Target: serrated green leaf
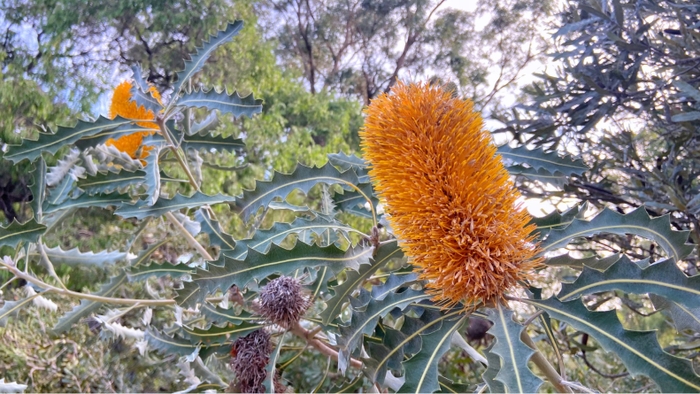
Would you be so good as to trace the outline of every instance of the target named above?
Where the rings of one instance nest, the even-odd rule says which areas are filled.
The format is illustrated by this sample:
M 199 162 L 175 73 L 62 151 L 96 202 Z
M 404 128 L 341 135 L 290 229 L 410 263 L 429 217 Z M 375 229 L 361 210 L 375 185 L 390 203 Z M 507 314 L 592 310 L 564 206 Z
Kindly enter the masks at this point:
M 561 186 L 567 182 L 568 176 L 558 172 L 552 173 L 542 168 L 535 169 L 521 165 L 513 165 L 506 168 L 511 175 L 518 176 L 522 176 L 532 181 L 537 181 L 555 186 Z
M 212 150 L 232 152 L 233 151 L 242 151 L 245 147 L 243 140 L 234 138 L 220 136 L 213 136 L 209 134 L 204 135 L 196 134 L 189 136 L 185 136 L 182 141 L 181 146 L 184 150 L 192 149 L 197 151 L 204 150 L 208 151 Z
M 326 247 L 320 247 L 298 242 L 291 250 L 272 244 L 267 252 L 263 253 L 249 248 L 245 260 L 237 260 L 224 256 L 224 266 L 210 265 L 208 270 L 198 269 L 191 282 L 185 282 L 183 289 L 179 291 L 176 300 L 180 305 L 191 306 L 201 301 L 209 294 L 217 290 L 226 291 L 234 284 L 243 289 L 251 280 L 259 280 L 276 273 L 287 275 L 306 267 L 328 266 L 336 273 L 351 265 L 357 260 L 358 256 L 350 251 L 344 251 L 333 245 Z M 368 254 L 372 252 L 368 250 L 360 253 Z
M 146 164 L 144 169 L 145 175 L 144 179 L 146 188 L 146 195 L 145 199 L 148 205 L 154 205 L 158 200 L 160 196 L 161 185 L 160 176 L 159 156 L 161 147 L 154 147 L 147 157 L 145 159 Z
M 470 386 L 465 384 L 456 383 L 449 379 L 439 374 L 438 378 L 439 386 L 439 390 L 444 393 L 452 393 L 456 394 L 461 393 L 474 392 L 474 385 Z
M 133 185 L 138 185 L 144 183 L 146 174 L 144 171 L 140 170 L 134 172 L 130 172 L 122 169 L 120 172 L 116 173 L 112 172 L 104 173 L 98 173 L 97 175 L 78 180 L 77 186 L 83 190 L 89 195 L 109 193 Z
M 5 245 L 15 248 L 18 243 L 23 241 L 29 243 L 36 242 L 41 235 L 46 231 L 47 227 L 39 223 L 34 218 L 22 224 L 15 220 L 6 227 L 0 227 L 0 245 Z
M 191 56 L 191 60 L 185 62 L 185 69 L 177 74 L 178 78 L 174 86 L 173 101 L 176 102 L 176 97 L 183 88 L 185 83 L 195 74 L 200 70 L 213 51 L 221 45 L 229 41 L 240 32 L 243 27 L 243 22 L 239 20 L 228 24 L 225 30 L 218 32 L 216 36 L 211 36 L 209 42 L 204 42 L 202 48 L 196 48 L 195 54 Z
M 275 394 L 275 389 L 274 380 L 276 373 L 277 368 L 277 364 L 280 354 L 281 348 L 284 342 L 284 333 L 279 339 L 277 346 L 273 350 L 269 356 L 268 364 L 265 369 L 266 373 L 266 377 L 263 382 L 264 392 L 268 393 Z
M 693 251 L 694 246 L 685 243 L 690 231 L 671 231 L 670 220 L 668 215 L 655 218 L 651 218 L 642 206 L 629 213 L 623 215 L 609 209 L 606 209 L 589 221 L 575 219 L 567 228 L 551 230 L 541 245 L 544 252 L 564 247 L 573 239 L 580 237 L 590 236 L 601 233 L 609 233 L 621 235 L 632 234 L 651 239 L 658 243 L 669 256 L 677 261 L 683 258 Z
M 130 261 L 130 266 L 135 267 L 142 265 L 146 265 L 144 264 L 149 261 L 151 255 L 162 246 L 168 242 L 167 238 L 149 246 L 146 250 L 141 252 L 136 258 Z
M 67 313 L 62 316 L 51 331 L 56 335 L 60 334 L 68 330 L 75 323 L 85 316 L 96 311 L 103 304 L 95 301 L 82 300 L 80 304 Z M 126 273 L 122 272 L 118 276 L 112 277 L 108 283 L 102 285 L 99 291 L 93 294 L 110 298 L 127 280 Z
M 135 281 L 140 281 L 145 280 L 151 277 L 155 277 L 157 278 L 168 275 L 174 278 L 180 277 L 180 276 L 194 273 L 195 269 L 190 267 L 186 264 L 173 264 L 166 262 L 160 264 L 153 263 L 147 266 L 145 265 L 139 265 L 132 268 L 126 273 L 130 282 Z
M 238 314 L 237 315 L 233 309 L 225 309 L 205 302 L 201 305 L 200 310 L 203 315 L 210 321 L 214 323 L 229 323 L 235 325 L 239 325 L 245 322 L 252 322 L 259 321 L 261 317 L 255 317 L 244 311 Z
M 77 208 L 98 207 L 104 208 L 111 206 L 118 206 L 126 203 L 130 203 L 133 199 L 127 194 L 116 193 L 104 194 L 98 194 L 91 196 L 85 193 L 74 199 L 68 199 L 57 205 L 49 204 L 44 207 L 44 212 L 47 214 L 61 210 Z
M 357 393 L 362 388 L 363 384 L 362 374 L 358 374 L 352 381 L 348 382 L 342 382 L 338 384 L 331 387 L 329 392 L 336 393 Z
M 486 371 L 482 374 L 482 378 L 488 387 L 491 393 L 506 393 L 506 387 L 502 382 L 495 379 L 501 368 L 501 358 L 496 354 L 492 352 L 493 347 L 496 343 L 494 341 L 489 348 L 485 350 L 485 356 L 487 360 L 488 364 Z
M 80 192 L 75 189 L 74 186 L 76 182 L 71 176 L 65 176 L 58 185 L 51 189 L 49 189 L 48 195 L 44 202 L 42 207 L 42 211 L 44 211 L 49 207 L 53 205 L 57 206 L 66 201 L 72 194 L 74 198 L 78 196 Z
M 34 219 L 41 223 L 43 214 L 42 207 L 44 201 L 46 189 L 46 174 L 47 168 L 43 157 L 39 157 L 36 167 L 32 173 L 33 184 L 30 188 L 32 199 L 30 206 L 34 213 Z
M 333 195 L 333 202 L 336 206 L 337 209 L 363 217 L 371 218 L 372 216 L 370 210 L 365 205 L 368 200 L 364 197 L 368 196 L 373 207 L 377 206 L 379 202 L 370 183 L 363 183 L 356 185 L 361 191 L 344 189 L 343 194 L 337 193 Z
M 236 241 L 228 234 L 221 229 L 219 222 L 210 217 L 208 209 L 198 209 L 194 215 L 196 221 L 200 223 L 202 231 L 208 234 L 210 244 L 220 247 L 220 253 L 234 250 L 236 246 Z
M 361 158 L 353 154 L 351 155 L 347 155 L 342 152 L 337 153 L 327 154 L 330 163 L 337 167 L 342 171 L 346 171 L 351 168 L 356 169 L 364 169 L 367 167 L 367 163 Z
M 114 120 L 126 121 L 127 123 L 115 128 L 105 129 L 93 135 L 83 137 L 74 143 L 79 148 L 83 150 L 97 145 L 106 143 L 110 138 L 115 140 L 124 136 L 136 133 L 147 133 L 152 134 L 156 132 L 155 125 L 152 127 L 143 127 L 134 122 L 143 122 L 149 120 L 139 119 L 128 119 L 118 116 Z
M 3 305 L 0 309 L 0 327 L 4 327 L 9 317 L 30 306 L 34 299 L 40 296 L 42 293 L 38 293 L 18 301 L 10 301 L 6 300 Z
M 327 325 L 340 314 L 347 299 L 362 283 L 373 275 L 380 269 L 386 265 L 390 260 L 403 257 L 403 252 L 398 246 L 398 242 L 394 241 L 380 246 L 377 250 L 376 254 L 368 265 L 361 266 L 359 271 L 349 270 L 347 272 L 345 281 L 339 285 L 331 288 L 334 293 L 333 297 L 327 301 L 326 309 L 320 314 L 323 324 Z
M 77 248 L 69 250 L 64 250 L 59 247 L 51 248 L 45 247 L 45 251 L 49 259 L 54 265 L 63 264 L 72 266 L 79 265 L 102 266 L 107 265 L 111 265 L 123 260 L 127 257 L 127 253 L 119 251 L 114 251 L 110 252 L 106 251 L 101 251 L 97 253 L 89 252 L 83 253 Z
M 651 300 L 656 310 L 659 310 L 670 319 L 673 325 L 679 333 L 686 331 L 692 332 L 693 333 L 700 332 L 700 307 L 696 308 L 689 308 L 661 297 L 654 294 L 649 294 Z
M 534 375 L 527 365 L 527 362 L 535 351 L 521 341 L 520 336 L 525 327 L 512 320 L 513 312 L 499 303 L 496 307 L 489 310 L 489 319 L 495 324 L 487 331 L 495 337 L 495 343 L 490 351 L 501 358 L 501 367 L 495 379 L 503 383 L 509 392 L 525 393 L 536 392 L 542 383 L 541 379 Z
M 655 381 L 662 392 L 700 392 L 700 378 L 695 373 L 689 360 L 673 356 L 663 351 L 659 345 L 655 332 L 626 331 L 617 319 L 616 311 L 596 312 L 590 311 L 578 300 L 563 303 L 553 297 L 547 300 L 522 300 L 528 304 L 535 306 L 547 312 L 553 318 L 567 323 L 576 329 L 587 333 L 595 339 L 603 348 L 617 355 L 632 374 L 643 374 Z
M 600 270 L 606 269 L 620 259 L 621 255 L 619 254 L 615 254 L 602 258 L 595 257 L 595 256 L 583 258 L 574 258 L 568 253 L 544 259 L 544 264 L 556 267 L 566 266 L 581 269 L 585 266 Z
M 262 100 L 253 98 L 252 93 L 242 98 L 237 91 L 229 95 L 228 92 L 218 92 L 213 89 L 207 92 L 195 89 L 192 92 L 186 93 L 177 101 L 177 106 L 196 107 L 205 107 L 211 110 L 215 109 L 223 113 L 231 114 L 235 117 L 246 116 L 251 117 L 255 114 L 262 112 Z
M 245 258 L 249 248 L 262 253 L 266 252 L 273 244 L 279 246 L 290 234 L 298 234 L 300 240 L 311 238 L 303 235 L 306 233 L 320 235 L 329 230 L 348 233 L 358 231 L 353 228 L 339 222 L 319 216 L 310 220 L 302 218 L 298 218 L 291 223 L 274 223 L 270 229 L 266 230 L 259 230 L 255 232 L 252 238 L 248 239 L 238 240 L 234 250 L 222 252 L 226 256 L 235 260 L 241 260 Z
M 320 315 L 324 325 L 328 324 L 342 312 L 343 306 L 347 301 L 353 291 L 357 290 L 360 285 L 388 263 L 390 260 L 403 257 L 403 252 L 398 246 L 398 241 L 394 241 L 380 246 L 377 250 L 376 256 L 371 260 L 369 265 L 364 265 L 360 267 L 359 271 L 348 270 L 345 281 L 339 285 L 331 288 L 333 292 L 333 297 L 326 302 L 326 307 Z
M 72 127 L 67 127 L 59 126 L 55 134 L 40 133 L 38 140 L 34 141 L 28 140 L 24 140 L 22 145 L 16 146 L 10 146 L 8 151 L 3 157 L 16 163 L 26 158 L 33 162 L 43 152 L 48 152 L 54 155 L 62 147 L 74 143 L 80 139 L 94 135 L 106 129 L 113 129 L 124 125 L 131 124 L 130 120 L 119 118 L 112 120 L 104 117 L 100 117 L 94 122 L 78 121 L 76 125 Z
M 577 159 L 573 161 L 569 156 L 561 157 L 555 152 L 545 152 L 542 148 L 534 150 L 530 150 L 523 146 L 512 148 L 508 144 L 498 147 L 497 151 L 504 159 L 508 159 L 514 164 L 525 164 L 537 170 L 542 169 L 547 171 L 551 174 L 558 172 L 567 175 L 581 175 L 588 170 L 587 166 L 581 161 Z
M 194 343 L 201 343 L 206 345 L 209 347 L 214 344 L 222 344 L 225 342 L 231 342 L 240 337 L 248 334 L 263 327 L 263 324 L 248 322 L 243 322 L 238 325 L 227 325 L 223 327 L 220 327 L 213 325 L 206 329 L 182 327 L 181 330 L 184 336 Z
M 185 339 L 169 336 L 163 333 L 161 333 L 152 328 L 148 328 L 145 333 L 145 338 L 149 345 L 149 346 L 166 354 L 170 354 L 174 353 L 183 356 L 188 356 L 197 351 L 199 344 L 194 344 Z
M 209 196 L 200 192 L 197 192 L 190 196 L 184 196 L 178 193 L 172 199 L 160 198 L 155 204 L 149 205 L 142 200 L 133 205 L 123 205 L 114 212 L 124 218 L 129 218 L 133 217 L 141 220 L 149 216 L 158 217 L 166 213 L 184 208 L 192 208 L 204 205 L 208 205 L 226 202 L 233 202 L 235 198 L 221 194 Z
M 131 66 L 132 74 L 132 80 L 134 81 L 134 85 L 140 87 L 141 91 L 146 92 L 150 89 L 147 81 L 143 76 L 141 64 L 137 62 L 137 64 Z
M 209 134 L 213 130 L 219 125 L 217 114 L 214 112 L 212 112 L 207 115 L 207 117 L 200 122 L 197 122 L 191 125 L 188 135 L 205 134 Z
M 343 370 L 342 362 L 347 364 L 351 354 L 359 345 L 364 335 L 370 335 L 374 329 L 380 317 L 384 316 L 396 308 L 403 309 L 409 305 L 431 297 L 424 292 L 412 289 L 408 289 L 400 293 L 391 293 L 382 300 L 371 300 L 364 311 L 354 311 L 349 325 L 343 325 L 339 326 L 340 335 L 338 339 L 339 359 L 340 369 Z
M 587 211 L 587 204 L 583 204 L 574 206 L 564 212 L 560 212 L 556 210 L 542 217 L 533 217 L 530 223 L 537 225 L 537 233 L 546 233 L 546 231 L 553 229 L 560 229 L 570 225 L 575 218 L 581 218 L 583 214 Z
M 641 268 L 627 257 L 623 255 L 618 261 L 603 272 L 584 266 L 583 270 L 574 283 L 563 283 L 561 291 L 557 296 L 561 301 L 567 301 L 578 298 L 583 295 L 611 290 L 621 290 L 626 292 L 639 294 L 652 293 L 664 297 L 688 308 L 700 308 L 700 276 L 688 277 L 680 271 L 673 260 L 669 259 L 650 265 L 646 269 Z
M 131 96 L 130 100 L 135 102 L 137 105 L 153 112 L 153 114 L 158 114 L 164 107 L 150 94 L 150 87 L 146 81 L 142 77 L 140 69 L 140 66 L 136 65 L 132 67 L 134 84 L 130 92 Z
M 422 343 L 421 351 L 403 363 L 404 369 L 406 371 L 404 384 L 401 388 L 402 392 L 420 393 L 437 391 L 440 387 L 438 383 L 438 363 L 441 357 L 449 350 L 453 333 L 461 327 L 468 318 L 463 312 L 458 310 L 444 315 L 439 319 L 434 320 L 434 325 L 440 323 L 440 328 L 427 334 L 421 335 Z M 428 323 L 421 329 L 424 330 L 429 327 L 432 323 Z
M 335 184 L 340 184 L 349 186 L 354 185 L 359 183 L 357 176 L 354 172 L 350 170 L 341 173 L 334 167 L 330 163 L 326 163 L 323 167 L 317 168 L 299 165 L 292 174 L 285 174 L 275 173 L 271 182 L 257 182 L 254 190 L 248 190 L 244 191 L 242 196 L 238 197 L 236 201 L 236 206 L 242 217 L 246 220 L 260 208 L 270 203 L 274 198 L 279 197 L 285 198 L 288 194 L 297 189 L 306 193 L 314 186 L 319 183 L 323 183 L 328 185 Z

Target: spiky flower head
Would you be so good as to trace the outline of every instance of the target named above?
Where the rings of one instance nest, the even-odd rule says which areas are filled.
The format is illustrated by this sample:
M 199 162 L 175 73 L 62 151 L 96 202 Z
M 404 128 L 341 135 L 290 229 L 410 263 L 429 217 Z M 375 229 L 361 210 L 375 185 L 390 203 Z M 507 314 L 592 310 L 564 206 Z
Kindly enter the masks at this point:
M 239 392 L 246 393 L 259 393 L 264 392 L 264 388 L 263 383 L 267 375 L 266 367 L 269 361 L 269 356 L 272 350 L 272 346 L 270 340 L 270 335 L 264 330 L 258 329 L 243 337 L 238 338 L 233 344 L 231 353 L 232 357 L 231 362 L 232 367 L 236 375 L 236 385 Z
M 259 293 L 260 300 L 259 307 L 260 314 L 265 317 L 271 322 L 285 328 L 288 328 L 299 321 L 311 304 L 309 296 L 305 294 L 300 282 L 294 278 L 286 276 L 281 276 L 269 282 Z
M 111 145 L 123 152 L 128 154 L 133 158 L 137 158 L 137 153 L 142 143 L 143 138 L 154 133 L 158 128 L 157 124 L 153 122 L 155 116 L 153 112 L 131 100 L 131 95 L 132 83 L 126 80 L 116 87 L 113 96 L 110 108 L 109 116 L 111 120 L 118 116 L 134 120 L 137 125 L 155 130 L 134 133 L 123 136 L 117 139 L 108 139 L 106 144 Z M 161 104 L 161 97 L 158 91 L 154 87 L 150 87 L 150 94 Z M 152 147 L 144 146 L 141 153 L 138 158 L 143 158 L 147 156 Z
M 530 217 L 516 202 L 520 196 L 503 165 L 489 134 L 483 127 L 480 115 L 473 110 L 473 103 L 455 97 L 439 85 L 398 83 L 389 94 L 384 94 L 374 99 L 366 110 L 366 120 L 361 135 L 365 158 L 371 165 L 369 173 L 380 197 L 384 199 L 392 227 L 420 277 L 427 281 L 427 289 L 437 302 L 449 307 L 461 302 L 469 309 L 480 301 L 489 302 L 498 300 L 519 281 L 530 278 L 539 261 L 536 257 L 538 250 L 531 234 L 535 227 L 528 225 Z

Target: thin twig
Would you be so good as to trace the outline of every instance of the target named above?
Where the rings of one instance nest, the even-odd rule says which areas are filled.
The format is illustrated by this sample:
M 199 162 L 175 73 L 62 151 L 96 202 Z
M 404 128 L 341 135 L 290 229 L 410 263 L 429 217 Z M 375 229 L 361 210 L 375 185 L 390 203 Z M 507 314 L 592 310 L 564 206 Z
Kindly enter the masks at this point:
M 289 331 L 298 336 L 306 340 L 309 346 L 313 347 L 323 354 L 329 356 L 336 361 L 340 360 L 339 359 L 339 352 L 328 345 L 311 334 L 311 332 L 305 329 L 298 323 L 291 327 Z M 350 360 L 350 366 L 357 368 L 361 368 L 363 364 L 362 361 L 352 358 Z
M 524 329 L 521 333 L 521 339 L 525 344 L 533 349 L 534 353 L 531 358 L 533 362 L 548 379 L 558 392 L 573 393 L 570 387 L 566 386 L 563 380 L 559 374 L 539 351 L 535 344 Z
M 181 234 L 193 248 L 195 248 L 200 254 L 205 259 L 209 261 L 213 261 L 214 259 L 202 245 L 191 235 L 175 216 L 170 212 L 165 213 L 165 217 L 178 229 Z

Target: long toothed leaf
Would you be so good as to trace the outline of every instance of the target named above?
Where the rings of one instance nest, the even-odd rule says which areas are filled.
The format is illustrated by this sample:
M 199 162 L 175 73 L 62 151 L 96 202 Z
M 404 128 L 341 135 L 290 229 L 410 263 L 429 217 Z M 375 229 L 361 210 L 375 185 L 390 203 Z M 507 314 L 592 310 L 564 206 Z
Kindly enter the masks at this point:
M 541 379 L 534 375 L 527 365 L 527 362 L 535 351 L 520 340 L 521 333 L 526 328 L 512 320 L 513 312 L 499 303 L 495 308 L 489 310 L 489 318 L 494 324 L 488 332 L 495 337 L 495 343 L 490 351 L 501 357 L 501 367 L 495 379 L 503 383 L 509 392 L 526 393 L 536 392 L 542 383 Z
M 640 207 L 630 213 L 623 215 L 611 210 L 606 209 L 589 221 L 576 219 L 566 228 L 552 230 L 547 236 L 542 245 L 544 251 L 549 251 L 564 247 L 573 239 L 580 237 L 590 236 L 601 233 L 609 233 L 621 235 L 628 234 L 638 235 L 656 241 L 670 257 L 677 261 L 683 258 L 693 251 L 694 247 L 686 243 L 690 231 L 671 231 L 670 220 L 668 215 L 655 218 L 651 218 L 643 207 Z
M 233 151 L 242 151 L 245 147 L 243 140 L 229 137 L 216 136 L 195 134 L 190 136 L 185 136 L 182 141 L 181 146 L 184 150 L 191 149 L 199 151 L 204 150 L 208 151 L 212 150 L 232 152 Z
M 229 41 L 240 32 L 243 27 L 243 22 L 239 20 L 229 24 L 224 31 L 219 31 L 216 36 L 212 36 L 208 42 L 205 42 L 201 48 L 197 48 L 195 54 L 191 56 L 191 60 L 185 62 L 185 69 L 177 74 L 178 79 L 174 87 L 173 97 L 176 97 L 183 88 L 185 83 L 202 68 L 206 61 L 215 49 L 221 45 Z
M 689 360 L 673 356 L 663 351 L 658 343 L 655 332 L 626 331 L 618 319 L 615 311 L 597 312 L 589 311 L 579 299 L 564 303 L 553 297 L 547 300 L 528 300 L 524 302 L 544 310 L 553 318 L 567 323 L 577 330 L 586 332 L 608 351 L 612 352 L 618 356 L 632 374 L 643 374 L 655 381 L 662 392 L 700 392 L 700 378 L 695 374 L 692 364 Z
M 181 331 L 184 337 L 188 338 L 192 343 L 202 343 L 208 346 L 215 344 L 221 344 L 225 342 L 231 342 L 240 337 L 248 334 L 264 326 L 261 324 L 250 322 L 243 322 L 238 325 L 227 325 L 223 327 L 220 327 L 213 325 L 206 329 L 182 327 Z
M 200 192 L 197 192 L 189 197 L 177 194 L 172 199 L 160 198 L 154 205 L 149 205 L 142 201 L 133 205 L 123 205 L 114 212 L 124 218 L 129 218 L 133 217 L 140 220 L 150 216 L 158 217 L 166 213 L 184 208 L 191 208 L 201 206 L 234 201 L 233 197 L 218 194 L 213 196 L 206 195 Z
M 386 263 L 393 259 L 403 257 L 402 251 L 398 246 L 398 242 L 392 242 L 380 246 L 372 260 L 370 265 L 362 265 L 359 271 L 348 270 L 345 281 L 341 284 L 332 288 L 334 295 L 331 299 L 327 301 L 327 307 L 320 315 L 324 325 L 327 325 L 341 313 L 348 297 L 365 281 L 386 265 Z
M 39 223 L 34 218 L 22 224 L 14 220 L 8 227 L 0 227 L 0 245 L 7 245 L 14 248 L 18 243 L 23 241 L 29 243 L 36 242 L 41 235 L 45 232 L 47 227 Z
M 77 186 L 90 195 L 108 193 L 133 185 L 138 185 L 144 183 L 146 174 L 144 171 L 140 170 L 132 172 L 124 170 L 117 173 L 112 172 L 104 173 L 99 173 L 94 176 L 78 180 Z
M 96 311 L 103 304 L 99 302 L 88 300 L 82 300 L 80 304 L 60 318 L 56 325 L 53 327 L 52 332 L 57 335 L 67 331 L 73 324 L 77 322 L 85 316 Z M 99 296 L 110 297 L 124 284 L 128 281 L 126 275 L 124 272 L 115 277 L 111 278 L 110 282 L 102 285 L 100 290 L 94 294 Z
M 412 303 L 416 303 L 430 297 L 424 292 L 410 289 L 400 293 L 392 293 L 382 300 L 371 300 L 364 311 L 354 311 L 349 325 L 345 326 L 339 326 L 341 336 L 338 338 L 339 352 L 339 363 L 347 365 L 349 359 L 352 352 L 358 347 L 362 340 L 364 335 L 368 335 L 372 333 L 380 317 L 384 316 L 396 308 L 403 309 Z
M 503 158 L 514 164 L 526 164 L 536 170 L 541 169 L 545 170 L 551 174 L 559 173 L 567 175 L 581 175 L 588 170 L 588 167 L 579 160 L 572 160 L 569 156 L 563 157 L 559 156 L 556 152 L 545 152 L 541 149 L 531 150 L 521 146 L 513 148 L 507 145 L 503 145 L 496 150 Z
M 61 210 L 64 210 L 76 208 L 99 207 L 103 208 L 111 206 L 119 206 L 125 203 L 130 203 L 132 199 L 128 194 L 113 193 L 107 194 L 99 194 L 92 196 L 85 193 L 74 199 L 67 199 L 59 204 L 55 205 L 49 204 L 44 207 L 44 212 L 47 214 Z
M 128 123 L 120 125 L 119 127 L 113 128 L 105 129 L 93 135 L 83 137 L 74 144 L 81 149 L 85 149 L 96 146 L 96 145 L 105 143 L 110 139 L 117 139 L 124 136 L 136 133 L 144 133 L 151 134 L 155 132 L 155 125 L 150 128 L 141 126 L 133 122 L 143 122 L 144 120 L 125 119 L 121 117 L 117 117 L 114 121 L 127 121 Z
M 405 372 L 405 382 L 400 391 L 411 393 L 431 393 L 440 389 L 438 378 L 438 363 L 441 357 L 449 350 L 453 333 L 461 327 L 467 319 L 461 311 L 455 311 L 444 315 L 421 328 L 424 332 L 432 324 L 440 324 L 440 328 L 421 336 L 422 344 L 421 351 L 416 354 L 403 364 Z
M 299 165 L 293 173 L 288 175 L 284 174 L 276 173 L 271 182 L 257 182 L 255 190 L 246 190 L 241 197 L 237 198 L 236 205 L 242 217 L 246 220 L 260 208 L 267 205 L 276 197 L 285 197 L 295 189 L 299 189 L 305 193 L 318 183 L 332 184 L 355 185 L 359 183 L 357 176 L 353 171 L 349 170 L 341 173 L 329 163 L 322 167 L 316 168 Z
M 42 207 L 45 197 L 46 187 L 46 174 L 47 168 L 44 159 L 40 157 L 33 172 L 32 173 L 33 183 L 30 189 L 32 196 L 32 200 L 30 205 L 34 213 L 34 219 L 41 223 L 42 221 L 43 212 Z
M 203 303 L 200 308 L 201 313 L 208 318 L 206 320 L 216 323 L 229 323 L 235 325 L 239 325 L 245 322 L 255 322 L 260 320 L 260 317 L 255 317 L 245 312 L 238 313 L 237 315 L 233 309 L 225 309 L 218 306 L 211 305 L 210 303 Z
M 0 307 L 0 327 L 4 327 L 6 323 L 8 318 L 29 307 L 35 298 L 39 297 L 41 293 L 38 293 L 18 301 L 5 301 L 2 307 Z
M 205 107 L 212 110 L 216 109 L 222 113 L 228 113 L 235 117 L 246 116 L 250 117 L 262 111 L 262 100 L 253 98 L 252 93 L 242 98 L 237 91 L 229 95 L 227 92 L 218 92 L 213 89 L 207 92 L 200 90 L 194 90 L 189 93 L 185 93 L 177 102 L 177 106 L 198 107 Z
M 80 139 L 94 135 L 104 130 L 131 124 L 130 120 L 119 118 L 112 120 L 103 117 L 99 117 L 95 122 L 78 121 L 74 127 L 67 127 L 59 126 L 55 134 L 41 133 L 37 141 L 24 140 L 22 145 L 18 146 L 10 146 L 8 151 L 3 157 L 16 163 L 26 158 L 33 162 L 43 152 L 47 152 L 54 154 L 62 147 L 74 143 Z
M 249 249 L 244 260 L 237 260 L 224 256 L 224 266 L 209 265 L 208 270 L 199 270 L 194 274 L 191 282 L 186 282 L 183 289 L 179 291 L 176 300 L 178 304 L 188 307 L 200 302 L 209 294 L 217 290 L 226 291 L 235 284 L 240 288 L 245 287 L 252 280 L 259 280 L 276 273 L 287 275 L 306 267 L 327 266 L 338 272 L 349 266 L 353 266 L 363 256 L 342 250 L 333 245 L 322 247 L 308 245 L 302 242 L 298 242 L 291 250 L 272 244 L 267 252 L 263 253 L 253 249 Z M 371 250 L 367 250 L 360 253 L 368 255 Z
M 185 264 L 173 264 L 165 262 L 166 263 L 159 264 L 153 263 L 149 265 L 139 265 L 134 267 L 126 273 L 128 274 L 129 281 L 140 281 L 145 280 L 151 277 L 160 277 L 168 275 L 174 278 L 189 274 L 194 273 L 194 269 Z
M 114 251 L 110 252 L 106 251 L 101 251 L 97 253 L 89 252 L 82 253 L 78 248 L 76 248 L 69 250 L 64 250 L 59 247 L 44 249 L 50 261 L 55 265 L 62 264 L 74 266 L 76 265 L 97 266 L 111 265 L 123 260 L 127 257 L 127 253 L 118 251 Z
M 621 290 L 626 292 L 639 294 L 652 293 L 664 297 L 688 308 L 700 308 L 700 277 L 688 277 L 679 270 L 673 260 L 668 259 L 651 265 L 643 269 L 633 262 L 626 256 L 622 256 L 617 262 L 602 272 L 585 266 L 574 283 L 564 283 L 560 292 L 557 296 L 561 301 L 568 301 L 587 294 L 613 290 Z

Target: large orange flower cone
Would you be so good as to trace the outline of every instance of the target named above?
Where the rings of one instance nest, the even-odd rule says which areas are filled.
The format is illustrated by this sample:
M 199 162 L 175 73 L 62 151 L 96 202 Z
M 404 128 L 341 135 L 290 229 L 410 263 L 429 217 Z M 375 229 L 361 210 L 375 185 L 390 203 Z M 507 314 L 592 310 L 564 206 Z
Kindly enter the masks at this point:
M 154 133 L 158 130 L 157 124 L 153 122 L 155 116 L 153 112 L 131 100 L 131 93 L 132 85 L 130 81 L 125 81 L 116 87 L 113 96 L 109 114 L 110 119 L 120 116 L 124 118 L 135 120 L 138 125 L 143 127 L 155 129 L 151 131 L 138 132 L 123 136 L 117 139 L 111 139 L 107 140 L 106 144 L 111 145 L 135 159 L 137 158 L 141 159 L 147 157 L 152 147 L 148 146 L 144 146 L 139 157 L 137 157 L 137 153 L 142 143 L 143 138 Z M 150 90 L 151 95 L 160 103 L 161 99 L 159 92 L 152 86 Z
M 468 309 L 481 302 L 499 301 L 519 281 L 529 279 L 540 262 L 535 256 L 540 252 L 533 242 L 533 226 L 529 226 L 530 216 L 516 203 L 520 196 L 496 152 L 489 133 L 483 129 L 482 120 L 470 101 L 453 98 L 452 94 L 435 85 L 398 83 L 391 92 L 377 97 L 366 110 L 365 127 L 360 133 L 366 161 L 371 164 L 369 173 L 380 196 L 386 203 L 386 211 L 390 214 L 392 227 L 420 277 L 428 282 L 427 289 L 436 301 L 449 307 L 462 302 Z

